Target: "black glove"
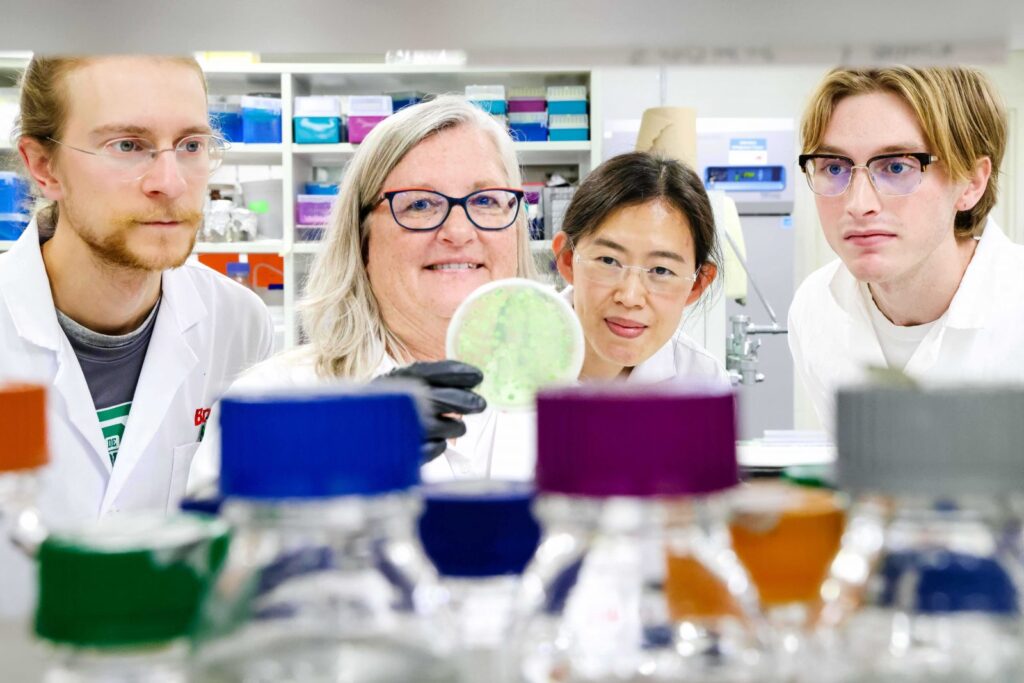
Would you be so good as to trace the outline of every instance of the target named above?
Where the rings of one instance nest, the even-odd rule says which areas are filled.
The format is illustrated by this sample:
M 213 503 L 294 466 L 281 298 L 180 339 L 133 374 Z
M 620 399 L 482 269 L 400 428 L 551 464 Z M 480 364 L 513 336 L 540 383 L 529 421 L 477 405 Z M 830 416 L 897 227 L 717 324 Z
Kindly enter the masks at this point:
M 460 437 L 466 433 L 465 424 L 460 420 L 447 415 L 454 414 L 462 415 L 480 413 L 486 408 L 486 400 L 471 390 L 482 382 L 483 374 L 477 367 L 457 361 L 446 360 L 433 362 L 417 362 L 396 369 L 377 379 L 399 378 L 416 380 L 427 386 L 430 403 L 426 411 L 421 410 L 421 419 L 425 432 L 425 439 L 421 449 L 421 461 L 425 464 L 443 453 L 447 446 L 447 439 Z

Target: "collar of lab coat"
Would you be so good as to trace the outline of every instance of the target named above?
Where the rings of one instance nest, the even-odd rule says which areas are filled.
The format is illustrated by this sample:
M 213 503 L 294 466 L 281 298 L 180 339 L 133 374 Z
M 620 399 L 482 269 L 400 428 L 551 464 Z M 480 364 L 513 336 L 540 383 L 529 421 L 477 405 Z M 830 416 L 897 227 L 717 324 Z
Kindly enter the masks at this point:
M 58 322 L 49 282 L 43 261 L 37 223 L 34 219 L 8 253 L 4 268 L 0 269 L 0 285 L 13 321 L 19 335 L 27 341 L 53 351 L 59 351 L 63 333 Z M 184 332 L 205 317 L 208 312 L 197 289 L 190 279 L 174 269 L 163 273 L 161 312 L 173 316 L 178 332 Z
M 949 328 L 968 329 L 982 328 L 987 324 L 998 296 L 1000 267 L 999 258 L 1009 240 L 993 219 L 989 218 L 974 254 L 948 309 L 944 325 Z M 842 263 L 838 261 L 836 271 L 830 282 L 830 291 L 838 307 L 849 315 L 857 315 L 865 319 L 870 315 L 867 306 L 859 292 L 859 283 Z

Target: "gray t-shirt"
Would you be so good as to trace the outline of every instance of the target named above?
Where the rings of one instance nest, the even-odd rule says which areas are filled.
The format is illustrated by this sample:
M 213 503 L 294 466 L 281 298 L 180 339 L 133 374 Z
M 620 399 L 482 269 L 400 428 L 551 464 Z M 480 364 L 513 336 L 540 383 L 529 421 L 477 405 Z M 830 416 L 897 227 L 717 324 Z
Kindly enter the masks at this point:
M 145 358 L 160 304 L 159 299 L 146 319 L 136 330 L 124 335 L 105 335 L 88 329 L 57 310 L 58 320 L 76 354 L 91 394 L 103 434 L 106 441 L 111 464 L 115 463 L 130 411 L 133 398 Z

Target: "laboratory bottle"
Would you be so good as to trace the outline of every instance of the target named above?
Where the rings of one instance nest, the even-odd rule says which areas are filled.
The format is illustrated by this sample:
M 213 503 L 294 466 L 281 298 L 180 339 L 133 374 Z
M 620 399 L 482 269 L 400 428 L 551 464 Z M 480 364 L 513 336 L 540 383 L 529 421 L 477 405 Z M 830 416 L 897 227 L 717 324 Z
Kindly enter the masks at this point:
M 780 477 L 754 479 L 743 484 L 734 494 L 730 530 L 733 546 L 757 589 L 763 613 L 769 625 L 773 650 L 777 656 L 780 680 L 790 680 L 804 667 L 806 658 L 817 656 L 821 644 L 815 639 L 815 626 L 822 602 L 821 589 L 839 547 L 845 525 L 845 497 L 831 488 L 826 467 L 787 467 Z
M 46 388 L 41 385 L 14 383 L 0 383 L 0 429 L 4 442 L 0 450 L 0 532 L 32 555 L 45 534 L 36 505 L 40 474 L 48 459 L 46 408 Z
M 250 272 L 250 267 L 248 263 L 238 262 L 229 262 L 226 266 L 226 271 L 228 278 L 248 288 L 252 288 Z
M 453 666 L 444 659 L 450 645 L 450 622 L 444 618 L 442 594 L 415 531 L 421 503 L 413 490 L 419 483 L 421 427 L 415 402 L 406 385 L 382 384 L 371 387 L 332 385 L 309 390 L 287 389 L 229 396 L 221 401 L 221 515 L 234 527 L 234 537 L 228 561 L 204 613 L 199 642 L 199 681 L 206 683 L 394 683 L 410 681 L 429 683 L 456 680 Z
M 39 589 L 34 631 L 45 647 L 49 664 L 43 679 L 44 683 L 189 683 L 191 637 L 201 606 L 227 553 L 228 527 L 219 520 L 188 515 L 166 517 L 161 514 L 142 513 L 133 516 L 117 515 L 72 530 L 52 532 L 40 546 L 37 555 Z
M 518 681 L 514 654 L 509 646 L 516 601 L 521 590 L 522 574 L 537 548 L 541 530 L 532 512 L 533 488 L 529 483 L 494 480 L 464 480 L 427 485 L 422 490 L 424 508 L 419 524 L 420 536 L 425 551 L 438 571 L 454 624 L 453 661 L 459 669 L 463 682 L 486 681 L 496 683 Z
M 853 501 L 842 546 L 822 591 L 827 600 L 820 621 L 832 637 L 828 661 L 819 668 L 830 676 L 811 676 L 807 680 L 928 682 L 1019 681 L 1024 667 L 1021 603 L 1024 575 L 1020 547 L 1019 497 L 1024 487 L 1024 419 L 1024 389 L 960 387 L 953 388 L 871 387 L 843 389 L 837 399 L 837 481 Z
M 537 513 L 545 534 L 524 579 L 523 608 L 529 613 L 519 618 L 516 633 L 523 678 L 531 683 L 575 682 L 764 681 L 772 666 L 758 609 L 756 592 L 729 543 L 727 493 L 739 482 L 735 445 L 735 398 L 727 388 L 692 385 L 634 386 L 621 384 L 547 390 L 538 395 Z

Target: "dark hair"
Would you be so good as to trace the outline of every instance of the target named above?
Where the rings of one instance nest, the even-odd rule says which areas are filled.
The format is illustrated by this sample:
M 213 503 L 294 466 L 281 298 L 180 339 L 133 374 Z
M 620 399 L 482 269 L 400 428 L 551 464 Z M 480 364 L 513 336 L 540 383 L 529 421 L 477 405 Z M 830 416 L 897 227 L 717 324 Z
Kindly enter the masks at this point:
M 698 174 L 681 162 L 646 152 L 633 152 L 616 156 L 599 165 L 579 186 L 563 218 L 562 229 L 569 239 L 565 250 L 596 233 L 611 213 L 623 207 L 637 205 L 660 199 L 679 211 L 689 223 L 695 248 L 696 264 L 699 268 L 708 262 L 720 266 L 720 258 L 712 206 Z

